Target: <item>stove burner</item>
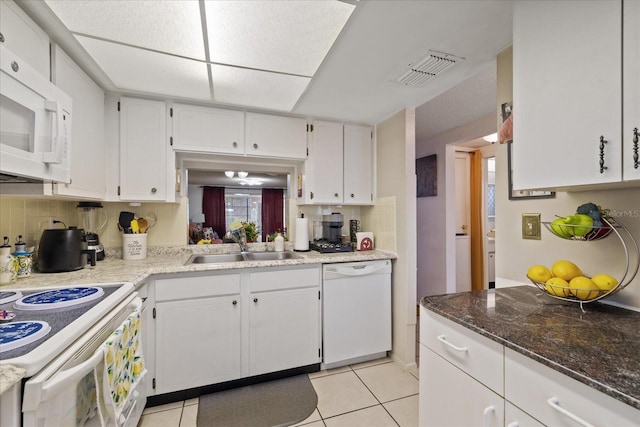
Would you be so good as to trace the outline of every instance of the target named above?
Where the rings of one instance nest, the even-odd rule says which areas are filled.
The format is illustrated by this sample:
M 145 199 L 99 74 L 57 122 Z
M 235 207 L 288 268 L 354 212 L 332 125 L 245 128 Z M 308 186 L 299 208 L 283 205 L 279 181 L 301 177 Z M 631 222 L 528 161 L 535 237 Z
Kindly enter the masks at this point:
M 4 291 L 0 292 L 0 304 L 4 304 L 12 302 L 22 297 L 24 295 L 19 291 Z
M 88 302 L 99 298 L 104 295 L 104 290 L 99 287 L 76 287 L 74 288 L 67 288 L 51 290 L 32 294 L 22 298 L 15 303 L 14 308 L 21 310 L 44 310 L 69 307 Z
M 37 321 L 22 321 L 5 324 L 0 324 L 0 352 L 3 352 L 24 346 L 37 340 L 45 336 L 50 332 L 51 328 L 47 322 Z
M 310 243 L 310 249 L 322 253 L 331 253 L 348 252 L 352 252 L 353 250 L 351 243 L 344 244 L 336 243 L 331 243 L 325 240 L 318 240 Z

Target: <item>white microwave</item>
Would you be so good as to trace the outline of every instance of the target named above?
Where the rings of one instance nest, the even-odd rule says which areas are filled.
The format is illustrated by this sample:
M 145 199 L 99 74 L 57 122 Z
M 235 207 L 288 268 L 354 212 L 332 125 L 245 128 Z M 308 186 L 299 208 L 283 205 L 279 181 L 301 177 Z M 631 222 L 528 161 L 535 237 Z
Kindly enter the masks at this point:
M 0 45 L 0 174 L 35 180 L 66 183 L 70 183 L 70 159 L 72 99 L 61 90 L 3 45 Z

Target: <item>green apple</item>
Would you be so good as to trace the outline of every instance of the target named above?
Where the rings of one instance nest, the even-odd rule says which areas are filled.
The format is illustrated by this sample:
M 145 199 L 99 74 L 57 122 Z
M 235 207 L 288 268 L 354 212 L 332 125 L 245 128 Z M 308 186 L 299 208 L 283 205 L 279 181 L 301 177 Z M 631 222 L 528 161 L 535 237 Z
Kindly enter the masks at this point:
M 578 237 L 583 236 L 590 232 L 593 228 L 593 219 L 589 215 L 583 214 L 576 214 L 571 216 L 571 220 L 567 221 L 565 217 L 565 222 L 572 225 L 572 227 L 569 227 L 570 231 L 573 235 Z
M 572 236 L 573 235 L 569 233 L 568 229 L 571 228 L 566 226 L 565 218 L 556 218 L 551 224 L 551 228 L 554 233 L 558 236 L 564 238 L 568 238 Z

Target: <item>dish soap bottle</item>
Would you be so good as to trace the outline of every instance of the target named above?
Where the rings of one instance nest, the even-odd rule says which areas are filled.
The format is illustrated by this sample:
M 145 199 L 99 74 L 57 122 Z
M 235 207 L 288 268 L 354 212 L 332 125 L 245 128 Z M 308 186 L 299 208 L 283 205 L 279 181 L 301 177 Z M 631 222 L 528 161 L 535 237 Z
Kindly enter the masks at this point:
M 280 252 L 284 251 L 284 239 L 281 233 L 277 233 L 277 234 L 274 240 L 275 244 L 275 250 L 276 252 Z
M 11 267 L 12 265 L 13 257 L 11 254 L 11 247 L 9 243 L 9 238 L 5 236 L 3 245 L 0 248 L 0 284 L 7 284 L 11 283 L 13 278 L 14 274 Z

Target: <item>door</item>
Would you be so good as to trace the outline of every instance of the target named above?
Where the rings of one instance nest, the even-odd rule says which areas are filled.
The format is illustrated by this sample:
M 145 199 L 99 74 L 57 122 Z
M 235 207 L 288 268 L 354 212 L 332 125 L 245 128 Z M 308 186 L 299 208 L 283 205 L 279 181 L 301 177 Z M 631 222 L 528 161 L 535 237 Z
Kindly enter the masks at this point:
M 470 219 L 470 161 L 468 152 L 457 152 L 455 156 L 455 188 L 456 222 L 456 235 L 468 235 L 470 231 L 469 229 Z
M 368 205 L 373 203 L 373 189 L 372 185 L 373 167 L 373 129 L 368 126 L 350 125 L 345 123 L 344 128 L 344 182 L 343 186 L 344 196 L 343 195 L 344 204 Z

